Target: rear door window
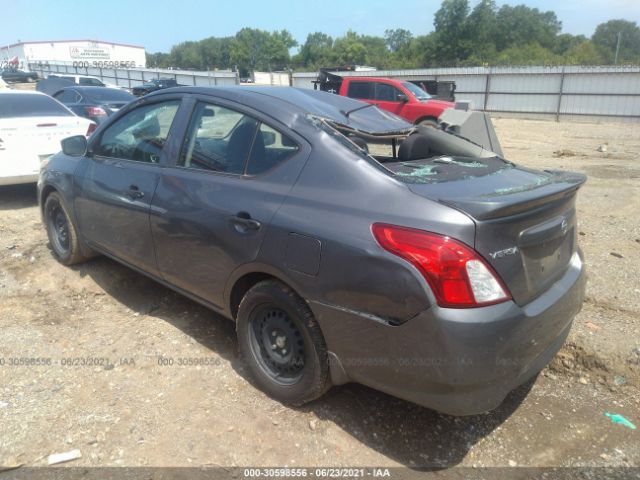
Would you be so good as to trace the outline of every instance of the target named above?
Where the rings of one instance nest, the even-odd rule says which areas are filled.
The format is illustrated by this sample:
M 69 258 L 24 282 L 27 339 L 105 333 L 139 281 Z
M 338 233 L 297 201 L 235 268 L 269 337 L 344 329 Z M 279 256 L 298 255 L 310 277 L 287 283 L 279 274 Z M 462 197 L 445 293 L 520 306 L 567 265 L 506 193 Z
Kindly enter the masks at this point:
M 361 99 L 373 99 L 373 90 L 374 82 L 350 82 L 348 88 L 347 96 L 352 98 Z
M 170 100 L 146 105 L 136 108 L 119 119 L 105 130 L 94 150 L 95 155 L 121 159 L 153 163 L 158 163 L 173 121 L 180 104 L 180 100 Z
M 227 108 L 202 102 L 197 104 L 191 119 L 178 164 L 182 167 L 235 174 L 242 174 L 252 145 L 254 141 L 259 122 L 251 117 Z
M 259 134 L 254 142 L 246 171 L 247 175 L 256 175 L 266 171 L 281 163 L 294 154 L 299 150 L 298 145 L 288 137 L 277 130 L 261 122 L 259 130 Z
M 190 122 L 177 166 L 189 168 L 240 175 L 256 175 L 266 171 L 279 164 L 298 151 L 299 147 L 296 143 L 276 129 L 250 116 L 222 106 L 201 102 L 196 105 Z

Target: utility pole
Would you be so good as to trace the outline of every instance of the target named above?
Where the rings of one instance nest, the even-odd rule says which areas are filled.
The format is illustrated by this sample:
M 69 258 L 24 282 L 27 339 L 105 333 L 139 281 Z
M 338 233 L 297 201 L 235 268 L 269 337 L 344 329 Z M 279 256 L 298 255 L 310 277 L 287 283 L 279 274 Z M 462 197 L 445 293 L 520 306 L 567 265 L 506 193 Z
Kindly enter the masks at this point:
M 618 61 L 619 50 L 621 41 L 622 33 L 620 30 L 618 33 L 617 40 L 617 42 L 615 54 L 614 64 L 617 65 Z

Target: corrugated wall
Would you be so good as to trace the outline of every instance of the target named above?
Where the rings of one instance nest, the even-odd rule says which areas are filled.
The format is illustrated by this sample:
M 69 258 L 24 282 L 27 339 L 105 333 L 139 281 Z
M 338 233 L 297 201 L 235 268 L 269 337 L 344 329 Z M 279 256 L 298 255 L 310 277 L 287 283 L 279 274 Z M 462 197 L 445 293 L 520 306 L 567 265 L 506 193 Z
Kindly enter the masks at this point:
M 377 76 L 408 80 L 421 79 L 448 80 L 456 82 L 456 100 L 471 100 L 474 108 L 497 113 L 560 119 L 566 117 L 605 118 L 640 121 L 640 67 L 550 67 L 534 66 L 530 67 L 481 67 L 359 72 L 344 72 L 343 76 Z M 313 82 L 318 74 L 314 72 L 293 73 L 292 85 L 301 88 L 313 88 Z
M 38 72 L 41 76 L 45 77 L 49 74 L 60 74 L 89 75 L 100 78 L 104 82 L 130 88 L 141 84 L 154 78 L 164 77 L 175 78 L 178 83 L 193 86 L 223 86 L 236 85 L 240 82 L 235 72 L 221 71 L 203 71 L 205 72 L 182 70 L 148 69 L 125 69 L 91 68 L 74 67 L 70 65 L 50 65 L 30 64 L 30 70 Z

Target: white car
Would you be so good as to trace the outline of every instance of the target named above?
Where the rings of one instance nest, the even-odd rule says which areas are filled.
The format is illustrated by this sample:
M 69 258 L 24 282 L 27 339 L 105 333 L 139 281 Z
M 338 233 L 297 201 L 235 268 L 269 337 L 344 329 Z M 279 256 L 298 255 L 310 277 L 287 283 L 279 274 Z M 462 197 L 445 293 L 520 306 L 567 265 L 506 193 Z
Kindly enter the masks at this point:
M 40 169 L 41 162 L 61 150 L 60 140 L 75 135 L 89 135 L 96 127 L 95 123 L 87 119 L 77 116 L 69 109 L 53 98 L 40 92 L 15 90 L 0 90 L 0 185 L 10 185 L 37 182 Z
M 127 88 L 104 82 L 97 77 L 93 76 L 83 75 L 61 74 L 51 74 L 46 78 L 59 78 L 68 80 L 80 86 L 89 86 L 104 87 L 118 89 L 123 90 L 127 90 Z

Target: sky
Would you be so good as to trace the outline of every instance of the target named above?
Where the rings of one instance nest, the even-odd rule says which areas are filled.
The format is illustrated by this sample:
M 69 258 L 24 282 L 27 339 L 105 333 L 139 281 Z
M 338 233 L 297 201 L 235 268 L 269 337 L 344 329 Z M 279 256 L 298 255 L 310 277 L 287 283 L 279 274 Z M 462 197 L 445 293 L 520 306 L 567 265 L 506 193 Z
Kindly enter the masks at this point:
M 212 36 L 231 36 L 244 27 L 258 28 L 270 31 L 288 29 L 299 43 L 303 43 L 308 33 L 322 31 L 334 37 L 342 35 L 350 29 L 362 34 L 383 36 L 385 29 L 406 28 L 416 35 L 426 34 L 433 29 L 433 16 L 440 6 L 442 0 L 404 0 L 400 2 L 389 0 L 243 0 L 237 1 L 223 0 L 108 0 L 104 1 L 36 0 L 0 0 L 0 45 L 26 41 L 90 39 L 144 46 L 148 52 L 169 51 L 172 46 L 185 40 L 198 40 Z M 563 32 L 591 36 L 597 25 L 610 19 L 621 18 L 640 23 L 640 0 L 497 0 L 497 6 L 523 4 L 543 10 L 553 10 L 562 22 Z M 470 0 L 470 6 L 475 6 L 479 0 Z

